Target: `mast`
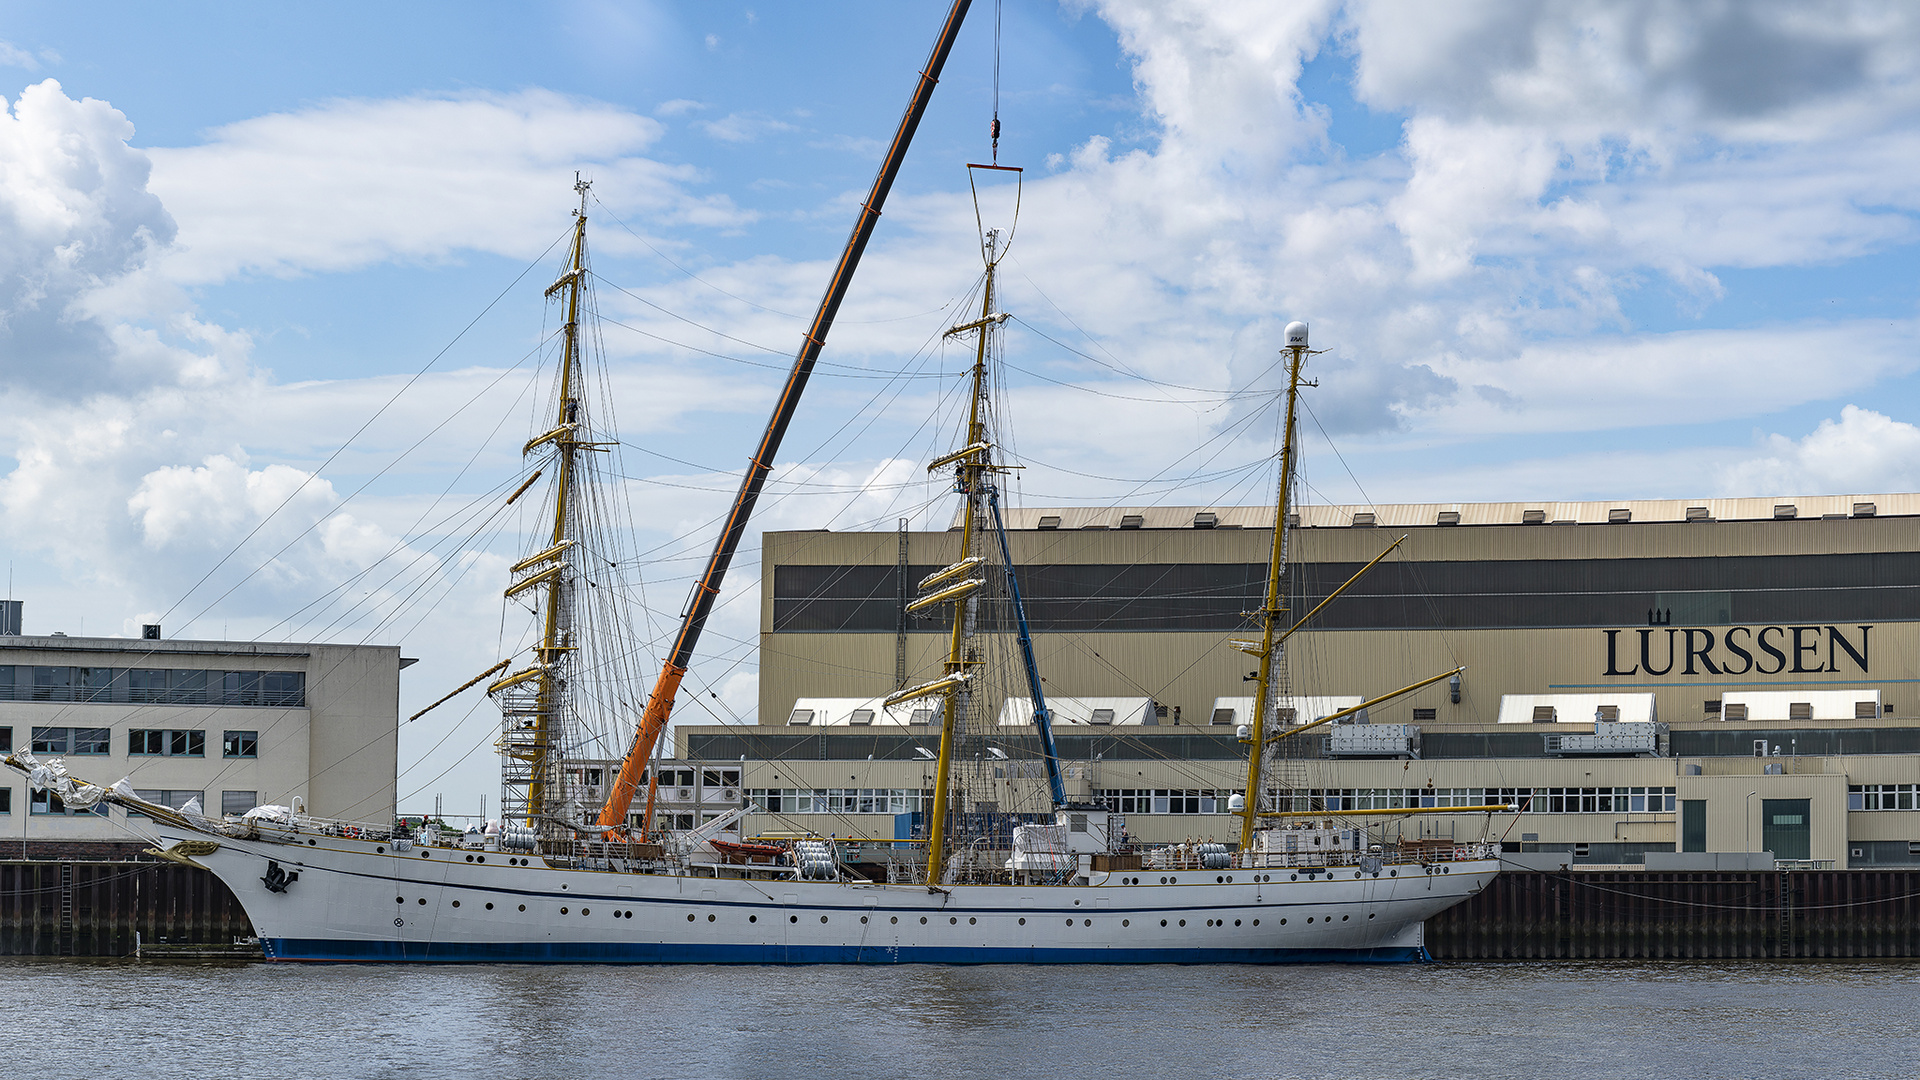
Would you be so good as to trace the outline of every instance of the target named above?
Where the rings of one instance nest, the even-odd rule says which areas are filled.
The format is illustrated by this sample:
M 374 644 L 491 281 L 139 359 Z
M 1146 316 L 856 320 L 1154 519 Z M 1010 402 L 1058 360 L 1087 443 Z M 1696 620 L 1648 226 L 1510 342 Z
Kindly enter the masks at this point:
M 907 105 L 895 135 L 799 351 L 759 445 L 750 460 L 743 480 L 704 572 L 694 588 L 670 655 L 666 658 L 649 697 L 635 737 L 597 822 L 608 831 L 625 823 L 640 779 L 661 732 L 665 729 L 681 683 L 788 426 L 879 217 L 885 200 L 932 95 L 971 0 L 955 0 Z
M 546 290 L 548 298 L 564 290 L 566 309 L 554 428 L 526 443 L 523 456 L 551 446 L 555 471 L 553 519 L 547 546 L 512 566 L 513 574 L 525 574 L 506 589 L 507 598 L 540 589 L 541 632 L 533 664 L 490 685 L 488 692 L 499 702 L 503 715 L 502 753 L 508 760 L 503 772 L 502 818 L 522 818 L 531 829 L 551 815 L 560 793 L 559 750 L 571 703 L 568 660 L 573 652 L 574 583 L 568 554 L 575 545 L 578 510 L 576 460 L 583 445 L 581 426 L 579 318 L 581 285 L 585 275 L 586 199 L 592 183 L 576 177 L 575 189 L 580 197 L 568 270 Z
M 1308 328 L 1304 322 L 1291 322 L 1285 329 L 1285 347 L 1289 353 L 1287 394 L 1281 469 L 1269 573 L 1264 603 L 1258 614 L 1262 627 L 1251 734 L 1249 739 L 1247 784 L 1240 814 L 1243 818 L 1240 848 L 1251 848 L 1261 800 L 1261 771 L 1266 749 L 1274 661 L 1279 647 L 1275 636 L 1287 613 L 1281 586 L 1286 564 L 1286 542 L 1291 499 L 1298 457 L 1297 408 L 1303 363 L 1308 353 Z

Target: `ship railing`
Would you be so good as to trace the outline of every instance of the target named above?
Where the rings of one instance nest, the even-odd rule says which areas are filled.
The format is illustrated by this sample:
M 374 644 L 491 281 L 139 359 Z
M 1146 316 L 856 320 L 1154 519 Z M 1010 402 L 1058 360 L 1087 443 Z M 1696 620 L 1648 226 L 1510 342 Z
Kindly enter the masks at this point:
M 304 814 L 289 814 L 276 817 L 259 816 L 250 818 L 237 815 L 229 815 L 219 823 L 219 831 L 227 835 L 246 838 L 290 840 L 297 836 L 342 838 L 386 843 L 407 836 L 390 824 L 322 818 Z

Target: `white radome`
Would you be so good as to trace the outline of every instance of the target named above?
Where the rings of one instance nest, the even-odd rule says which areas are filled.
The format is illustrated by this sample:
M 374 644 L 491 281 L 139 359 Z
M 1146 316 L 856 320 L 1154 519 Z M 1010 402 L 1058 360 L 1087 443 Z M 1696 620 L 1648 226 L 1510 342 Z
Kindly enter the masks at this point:
M 1284 333 L 1286 347 L 1308 347 L 1308 323 L 1301 321 L 1294 321 L 1286 325 Z

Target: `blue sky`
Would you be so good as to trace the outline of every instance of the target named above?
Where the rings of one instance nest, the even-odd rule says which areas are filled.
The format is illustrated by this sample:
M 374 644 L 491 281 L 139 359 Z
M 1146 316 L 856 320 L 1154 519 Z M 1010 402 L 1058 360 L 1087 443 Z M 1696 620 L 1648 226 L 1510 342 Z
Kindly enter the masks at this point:
M 389 640 L 416 654 L 405 702 L 425 702 L 516 646 L 496 592 L 515 543 L 413 526 L 441 499 L 476 499 L 520 474 L 516 443 L 536 420 L 524 357 L 552 321 L 538 294 L 555 271 L 576 168 L 592 177 L 595 265 L 607 343 L 638 527 L 659 634 L 753 439 L 945 7 L 903 3 L 236 6 L 14 3 L 0 21 L 0 388 L 0 533 L 31 632 L 128 633 L 162 615 L 172 634 Z M 1753 496 L 1910 490 L 1920 482 L 1915 216 L 1920 209 L 1920 26 L 1906 4 L 1409 3 L 1008 2 L 1001 38 L 1001 161 L 1026 166 L 1019 234 L 1003 283 L 1010 323 L 1006 396 L 1027 502 L 1193 504 L 1258 500 L 1271 485 L 1272 418 L 1262 391 L 1285 322 L 1310 319 L 1319 348 L 1307 471 L 1313 497 L 1342 502 Z M 980 2 L 954 53 L 830 346 L 783 456 L 785 487 L 762 516 L 767 528 L 843 527 L 952 513 L 916 466 L 950 440 L 956 357 L 922 353 L 978 274 L 964 163 L 984 159 L 992 95 L 992 4 Z M 742 559 L 699 683 L 738 715 L 752 712 L 755 554 Z M 410 558 L 462 566 L 434 606 L 378 596 L 284 619 L 397 545 Z M 489 786 L 484 709 L 460 721 L 478 734 L 435 750 L 407 735 L 412 768 L 469 792 Z

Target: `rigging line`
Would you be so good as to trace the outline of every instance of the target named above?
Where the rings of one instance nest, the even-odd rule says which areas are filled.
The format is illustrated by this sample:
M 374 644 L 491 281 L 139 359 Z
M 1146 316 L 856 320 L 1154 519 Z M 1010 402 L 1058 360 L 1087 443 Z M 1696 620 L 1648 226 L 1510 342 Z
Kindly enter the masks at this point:
M 391 460 L 344 499 L 333 507 L 323 516 L 319 518 L 297 534 L 264 562 L 238 580 L 226 591 L 209 603 L 197 614 L 193 618 L 188 620 L 188 626 L 204 615 L 220 602 L 242 587 L 245 583 L 264 570 L 280 557 L 320 526 L 328 521 L 335 519 L 344 509 L 382 477 L 407 458 L 416 450 L 435 435 L 450 424 L 469 407 L 483 396 L 526 361 L 528 357 L 524 356 L 510 367 L 504 370 L 489 384 L 467 402 L 447 415 L 442 421 L 430 429 L 405 450 Z M 255 534 L 265 525 L 267 519 L 263 519 L 260 525 L 255 528 Z M 315 476 L 319 476 L 319 469 L 309 475 L 309 481 Z M 346 448 L 343 444 L 341 451 L 336 451 L 335 456 Z M 325 469 L 325 463 L 322 463 L 321 469 Z M 308 481 L 303 481 L 303 487 Z M 250 538 L 254 533 L 249 533 Z M 329 462 L 334 459 L 328 458 Z M 246 543 L 243 538 L 242 544 Z M 282 508 L 287 504 L 283 503 Z
M 416 383 L 482 319 L 524 279 L 572 231 L 571 227 L 529 264 L 452 339 L 403 385 L 339 447 L 272 511 L 262 520 L 173 604 L 161 617 L 162 623 L 222 566 L 289 504 L 410 388 Z
M 590 272 L 592 277 L 637 301 L 674 319 L 717 336 L 760 351 L 775 355 L 785 355 L 782 351 L 730 335 L 715 328 L 704 325 L 670 310 L 645 298 L 594 272 Z
M 1009 317 L 1014 321 L 1019 322 L 1031 332 L 1067 352 L 1119 374 L 1156 387 L 1215 395 L 1225 398 L 1233 397 L 1234 391 L 1229 390 L 1172 383 L 1148 377 L 1107 362 L 1069 346 L 1041 330 L 1036 324 L 1016 314 Z M 1277 394 L 1285 391 L 1276 390 L 1270 392 Z
M 1012 260 L 1021 276 L 1050 307 L 1078 331 L 1095 347 L 1109 356 L 1122 372 L 1146 381 L 1151 381 L 1129 368 L 1102 343 L 1082 327 L 1031 278 L 1019 264 L 1019 259 Z
M 618 327 L 673 347 L 751 367 L 773 370 L 785 370 L 782 365 L 750 360 L 680 342 L 603 315 L 598 318 L 597 322 Z M 874 372 L 848 365 L 816 361 L 816 368 L 839 368 L 844 370 L 820 372 L 823 377 L 850 379 L 867 379 L 892 380 L 902 378 L 929 379 L 945 379 L 951 377 L 944 373 L 916 375 Z M 722 337 L 728 336 L 713 330 Z
M 672 259 L 626 223 L 595 195 L 589 194 L 594 203 L 607 212 L 608 217 L 644 245 L 657 256 L 690 278 L 725 296 L 762 311 L 801 322 L 804 317 L 753 302 L 728 291 L 706 280 Z
M 1008 370 L 1019 372 L 1033 378 L 1087 394 L 1117 400 L 1157 404 L 1210 405 L 1217 407 L 1231 401 L 1234 396 L 1243 396 L 1245 391 L 1238 395 L 1221 392 L 1222 396 L 1219 400 L 1186 399 L 1162 397 L 1146 397 L 1119 394 L 1100 390 L 1081 384 L 1057 379 L 1003 360 L 1002 367 Z M 1277 396 L 1285 391 L 1256 391 L 1259 394 Z

